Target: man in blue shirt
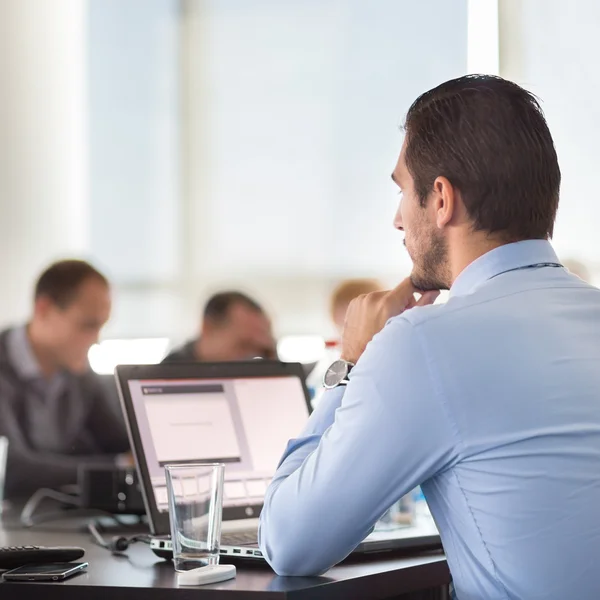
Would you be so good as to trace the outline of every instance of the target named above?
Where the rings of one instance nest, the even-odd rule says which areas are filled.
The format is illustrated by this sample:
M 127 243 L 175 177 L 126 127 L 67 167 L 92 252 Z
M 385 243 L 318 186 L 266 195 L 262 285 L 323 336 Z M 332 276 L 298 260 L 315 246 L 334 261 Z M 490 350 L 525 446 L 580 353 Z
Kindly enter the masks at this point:
M 395 225 L 405 233 L 405 244 L 414 264 L 412 276 L 394 290 L 362 296 L 348 308 L 341 355 L 346 362 L 334 365 L 327 377 L 330 387 L 299 439 L 290 442 L 267 495 L 261 519 L 260 542 L 268 561 L 280 575 L 320 574 L 345 557 L 368 534 L 383 511 L 420 483 L 440 532 L 459 600 L 600 598 L 600 370 L 600 291 L 567 272 L 560 264 L 550 244 L 558 204 L 560 172 L 551 135 L 536 99 L 517 85 L 496 77 L 470 76 L 444 83 L 417 99 L 407 114 L 405 140 L 393 177 L 403 194 Z M 439 289 L 451 289 L 445 305 L 431 305 Z M 352 367 L 349 383 L 343 380 Z

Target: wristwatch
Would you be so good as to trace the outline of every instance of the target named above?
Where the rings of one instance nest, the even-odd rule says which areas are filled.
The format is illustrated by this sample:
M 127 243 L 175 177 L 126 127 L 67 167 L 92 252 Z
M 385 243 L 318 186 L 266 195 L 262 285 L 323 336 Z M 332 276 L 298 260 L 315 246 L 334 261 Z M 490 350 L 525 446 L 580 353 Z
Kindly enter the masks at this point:
M 349 382 L 349 374 L 351 370 L 355 365 L 352 363 L 342 359 L 334 361 L 324 374 L 323 385 L 325 389 L 333 389 L 341 385 L 347 385 Z

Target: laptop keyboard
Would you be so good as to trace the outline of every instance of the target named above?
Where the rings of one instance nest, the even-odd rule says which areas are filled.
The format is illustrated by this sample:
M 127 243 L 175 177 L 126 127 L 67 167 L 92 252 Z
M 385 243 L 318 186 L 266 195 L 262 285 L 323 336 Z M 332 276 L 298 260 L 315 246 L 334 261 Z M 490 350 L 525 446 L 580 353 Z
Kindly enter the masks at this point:
M 257 533 L 256 531 L 241 531 L 243 532 L 227 533 L 222 535 L 221 541 L 221 545 L 228 546 L 241 546 L 256 545 L 258 544 Z

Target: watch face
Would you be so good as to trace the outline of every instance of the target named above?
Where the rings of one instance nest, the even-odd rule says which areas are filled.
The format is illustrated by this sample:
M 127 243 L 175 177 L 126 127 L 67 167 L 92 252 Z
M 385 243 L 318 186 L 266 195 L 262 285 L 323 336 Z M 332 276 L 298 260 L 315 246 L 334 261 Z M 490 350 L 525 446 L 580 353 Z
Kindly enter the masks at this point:
M 329 367 L 324 377 L 324 386 L 327 388 L 332 388 L 338 386 L 347 377 L 349 369 L 347 361 L 342 360 L 337 360 Z

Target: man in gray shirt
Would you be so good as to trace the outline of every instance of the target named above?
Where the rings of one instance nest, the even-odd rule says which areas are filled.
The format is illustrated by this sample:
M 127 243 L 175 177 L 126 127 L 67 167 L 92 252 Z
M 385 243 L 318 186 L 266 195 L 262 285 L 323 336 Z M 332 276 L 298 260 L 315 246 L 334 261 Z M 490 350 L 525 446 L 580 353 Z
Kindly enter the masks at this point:
M 247 360 L 258 357 L 268 359 L 277 359 L 276 341 L 273 336 L 270 319 L 258 303 L 243 293 L 235 291 L 217 293 L 210 298 L 205 307 L 202 320 L 202 332 L 200 336 L 170 353 L 162 362 L 169 363 L 215 362 Z
M 104 276 L 86 262 L 70 260 L 54 264 L 42 274 L 36 285 L 33 315 L 28 325 L 0 332 L 0 435 L 8 437 L 9 445 L 5 490 L 6 498 L 25 497 L 41 487 L 56 487 L 76 483 L 78 467 L 83 464 L 97 465 L 116 464 L 118 455 L 128 451 L 129 446 L 125 429 L 107 389 L 89 367 L 87 354 L 110 315 L 111 303 L 109 284 Z

